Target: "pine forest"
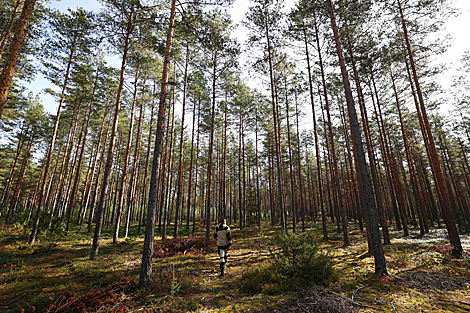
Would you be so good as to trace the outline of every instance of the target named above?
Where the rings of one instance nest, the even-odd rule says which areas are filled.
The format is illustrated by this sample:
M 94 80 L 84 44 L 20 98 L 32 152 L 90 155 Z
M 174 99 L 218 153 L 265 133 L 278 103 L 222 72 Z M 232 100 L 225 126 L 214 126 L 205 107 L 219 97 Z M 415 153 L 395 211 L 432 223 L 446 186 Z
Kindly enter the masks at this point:
M 470 312 L 470 45 L 468 39 L 470 2 L 463 0 L 73 0 L 0 0 L 0 312 L 456 312 Z

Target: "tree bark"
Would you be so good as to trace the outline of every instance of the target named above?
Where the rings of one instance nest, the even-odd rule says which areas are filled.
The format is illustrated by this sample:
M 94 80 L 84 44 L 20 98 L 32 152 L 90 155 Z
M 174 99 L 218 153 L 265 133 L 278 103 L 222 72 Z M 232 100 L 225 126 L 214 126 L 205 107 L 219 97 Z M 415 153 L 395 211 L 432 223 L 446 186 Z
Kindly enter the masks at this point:
M 113 235 L 113 243 L 117 245 L 118 241 L 119 233 L 123 210 L 124 204 L 124 199 L 125 191 L 127 180 L 129 163 L 132 144 L 133 136 L 134 119 L 135 109 L 135 105 L 137 101 L 137 96 L 139 72 L 139 64 L 136 70 L 134 82 L 134 92 L 131 111 L 130 119 L 130 123 L 128 133 L 128 139 L 122 172 L 120 184 L 119 195 L 116 214 L 116 220 Z
M 161 195 L 162 199 L 162 207 L 161 211 L 163 211 L 162 237 L 163 241 L 166 237 L 166 230 L 169 220 L 169 211 L 171 196 L 171 190 L 173 175 L 172 176 L 173 156 L 173 151 L 175 127 L 175 107 L 176 103 L 175 99 L 176 90 L 174 85 L 172 91 L 172 98 L 173 96 L 171 107 L 172 107 L 171 120 L 171 126 L 169 132 L 169 147 L 167 151 L 168 163 L 166 186 Z M 176 68 L 174 74 L 176 77 Z
M 208 156 L 207 181 L 207 188 L 206 211 L 206 240 L 209 241 L 210 239 L 210 213 L 212 204 L 211 201 L 211 195 L 212 171 L 214 139 L 215 120 L 216 94 L 216 80 L 217 58 L 217 49 L 213 53 L 213 58 L 212 97 L 212 101 L 210 134 Z
M 122 62 L 120 74 L 120 81 L 117 92 L 114 115 L 113 124 L 109 146 L 106 159 L 106 163 L 101 187 L 100 196 L 97 208 L 97 213 L 95 229 L 92 248 L 90 255 L 90 260 L 96 260 L 98 252 L 102 226 L 105 209 L 105 202 L 108 191 L 109 184 L 109 180 L 113 163 L 113 159 L 116 137 L 117 129 L 119 121 L 119 115 L 121 107 L 121 98 L 124 86 L 125 72 L 127 57 L 130 41 L 134 16 L 134 5 L 132 5 L 129 17 L 128 22 L 124 46 Z
M 139 287 L 149 288 L 152 271 L 152 265 L 151 260 L 153 253 L 154 234 L 156 209 L 158 189 L 157 186 L 157 172 L 161 151 L 161 144 L 163 139 L 165 119 L 165 110 L 167 94 L 168 78 L 169 68 L 171 56 L 175 20 L 176 6 L 176 0 L 172 0 L 171 5 L 171 10 L 169 22 L 169 27 L 166 44 L 164 62 L 161 83 L 160 101 L 157 125 L 156 137 L 152 167 L 152 174 L 150 184 L 149 199 L 146 229 L 139 282 Z
M 368 172 L 364 149 L 362 143 L 362 136 L 361 134 L 354 101 L 352 95 L 349 79 L 345 64 L 343 51 L 336 20 L 334 8 L 331 0 L 327 0 L 332 28 L 335 39 L 336 48 L 342 74 L 343 85 L 346 97 L 349 115 L 354 136 L 356 152 L 357 152 L 361 178 L 364 189 L 364 196 L 367 207 L 369 218 L 369 231 L 371 236 L 372 250 L 375 262 L 375 272 L 379 275 L 387 275 L 386 263 L 377 220 L 377 216 L 375 202 L 372 192 L 372 186 Z
M 0 76 L 0 120 L 8 95 L 9 91 L 13 78 L 17 63 L 18 58 L 20 54 L 23 43 L 26 36 L 27 30 L 33 11 L 36 0 L 25 0 L 22 12 L 18 21 L 17 28 L 13 39 L 10 45 L 9 53 L 7 58 L 5 62 L 2 73 Z M 33 243 L 35 238 L 33 240 L 29 240 Z M 45 176 L 47 176 L 47 172 L 46 170 Z M 36 233 L 35 231 L 34 237 Z
M 403 222 L 403 226 L 402 228 L 401 215 L 402 210 L 397 207 L 397 201 L 401 209 L 402 205 L 401 195 L 396 187 L 398 182 L 396 181 L 395 172 L 395 162 L 391 155 L 388 142 L 388 137 L 386 132 L 381 109 L 381 103 L 378 94 L 375 82 L 373 71 L 371 71 L 371 78 L 374 89 L 374 93 L 376 97 L 377 102 L 378 114 L 373 100 L 374 111 L 378 126 L 381 143 L 382 154 L 385 161 L 384 162 L 386 172 L 389 185 L 390 194 L 392 203 L 392 207 L 396 222 L 398 231 L 403 229 L 406 237 L 408 234 L 408 230 L 406 220 Z
M 328 96 L 324 71 L 323 62 L 319 40 L 317 24 L 315 20 L 315 32 L 320 65 L 321 75 L 322 79 L 323 93 L 325 101 L 325 107 L 327 115 L 327 119 L 328 131 L 329 136 L 332 161 L 333 165 L 333 178 L 335 185 L 336 190 L 338 197 L 341 215 L 343 232 L 343 238 L 345 247 L 350 245 L 348 230 L 348 217 L 346 208 L 344 202 L 343 190 L 342 189 L 339 172 L 333 133 L 331 118 L 329 104 Z
M 433 166 L 437 180 L 437 185 L 442 197 L 443 215 L 450 241 L 453 247 L 453 253 L 459 257 L 463 251 L 456 225 L 450 202 L 449 193 L 447 189 L 441 167 L 427 115 L 423 97 L 420 86 L 417 72 L 411 47 L 410 41 L 408 37 L 408 32 L 400 0 L 397 0 L 402 26 L 404 32 L 406 45 L 415 85 L 418 96 L 420 107 L 420 109 L 425 126 L 425 130 L 429 145 L 429 156 L 430 162 L 435 166 Z
M 18 11 L 20 6 L 21 0 L 17 0 L 16 4 L 11 13 L 10 19 L 5 29 L 2 37 L 3 37 L 0 43 L 0 60 L 2 59 L 3 53 L 11 33 L 12 28 L 15 21 L 16 15 Z
M 142 127 L 142 122 L 144 107 L 145 89 L 146 81 L 146 77 L 143 82 L 142 93 L 139 116 L 138 127 L 136 138 L 136 144 L 134 154 L 134 162 L 130 178 L 130 184 L 128 192 L 127 201 L 127 207 L 125 225 L 124 238 L 127 238 L 129 233 L 129 229 L 131 221 L 131 213 L 133 198 L 133 194 L 136 188 L 136 181 L 138 176 L 138 172 L 137 170 L 139 166 L 140 154 L 141 131 Z M 137 83 L 136 86 L 137 89 Z
M 305 49 L 307 64 L 307 68 L 309 80 L 309 93 L 312 110 L 314 128 L 315 150 L 316 154 L 317 174 L 319 197 L 319 203 L 320 209 L 322 216 L 322 221 L 323 239 L 328 242 L 328 235 L 326 221 L 327 219 L 325 207 L 325 202 L 323 196 L 323 186 L 321 164 L 318 135 L 317 127 L 317 123 L 314 104 L 313 91 L 313 86 L 311 70 L 310 59 L 308 49 L 308 45 L 305 27 L 303 29 Z M 316 30 L 317 30 L 316 17 L 314 12 L 314 17 Z
M 33 129 L 30 142 L 25 153 L 23 163 L 17 180 L 17 184 L 13 199 L 12 200 L 10 207 L 9 212 L 6 218 L 8 224 L 11 224 L 13 220 L 14 215 L 19 199 L 22 187 L 25 174 L 30 157 L 32 145 L 33 145 L 34 139 L 36 132 L 36 126 L 34 126 Z
M 148 172 L 150 155 L 152 139 L 153 130 L 154 116 L 155 105 L 154 100 L 152 103 L 150 122 L 149 125 L 148 143 L 147 147 L 146 160 L 145 170 L 144 174 L 143 191 L 142 201 L 139 219 L 138 234 L 139 235 L 140 235 L 143 218 L 144 210 L 144 203 L 146 199 L 147 192 L 148 176 Z M 156 81 L 154 82 L 153 95 L 153 100 L 156 92 Z

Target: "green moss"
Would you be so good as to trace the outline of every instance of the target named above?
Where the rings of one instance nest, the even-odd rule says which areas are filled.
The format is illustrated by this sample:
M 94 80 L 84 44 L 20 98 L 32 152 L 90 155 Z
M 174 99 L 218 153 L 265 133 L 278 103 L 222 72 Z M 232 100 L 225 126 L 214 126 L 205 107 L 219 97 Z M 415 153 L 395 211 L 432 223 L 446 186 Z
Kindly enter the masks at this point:
M 272 257 L 268 250 L 272 248 L 271 239 L 281 229 L 265 224 L 260 231 L 256 228 L 243 230 L 233 229 L 234 247 L 231 251 L 225 278 L 218 278 L 218 262 L 214 247 L 210 253 L 202 255 L 183 255 L 153 260 L 154 284 L 152 290 L 134 290 L 129 296 L 132 300 L 132 309 L 144 308 L 158 312 L 247 312 L 261 309 L 282 311 L 284 306 L 295 303 L 297 294 L 279 282 L 283 278 L 267 272 L 268 262 Z M 73 228 L 68 237 L 59 234 L 40 234 L 38 243 L 32 246 L 27 243 L 29 230 L 18 226 L 12 228 L 0 227 L 0 303 L 8 303 L 13 312 L 33 306 L 40 310 L 54 301 L 61 295 L 68 294 L 82 295 L 96 286 L 105 287 L 125 277 L 138 281 L 143 241 L 143 236 L 137 237 L 137 225 L 132 225 L 130 239 L 120 241 L 116 246 L 112 242 L 111 228 L 104 230 L 97 261 L 88 260 L 92 240 L 92 236 Z M 311 224 L 307 227 L 307 233 L 318 240 L 318 250 L 331 256 L 331 264 L 338 274 L 338 280 L 332 283 L 328 289 L 351 298 L 354 293 L 356 301 L 381 308 L 388 312 L 407 312 L 411 311 L 436 312 L 468 312 L 470 307 L 452 300 L 470 298 L 470 287 L 443 292 L 438 290 L 415 290 L 411 285 L 397 278 L 406 270 L 418 269 L 435 273 L 446 273 L 446 277 L 451 277 L 450 270 L 456 279 L 470 279 L 468 255 L 463 259 L 453 259 L 426 246 L 412 245 L 397 240 L 398 232 L 392 232 L 392 246 L 384 246 L 390 276 L 384 281 L 374 275 L 373 258 L 367 251 L 366 237 L 354 225 L 350 225 L 351 246 L 343 248 L 341 234 L 336 233 L 336 225 L 328 224 L 331 239 L 327 242 L 322 241 L 321 224 Z M 158 273 L 167 273 L 170 280 L 165 283 Z M 244 283 L 251 288 L 248 292 L 242 288 Z M 157 291 L 157 284 L 163 285 L 162 292 Z M 361 309 L 362 313 L 374 310 Z

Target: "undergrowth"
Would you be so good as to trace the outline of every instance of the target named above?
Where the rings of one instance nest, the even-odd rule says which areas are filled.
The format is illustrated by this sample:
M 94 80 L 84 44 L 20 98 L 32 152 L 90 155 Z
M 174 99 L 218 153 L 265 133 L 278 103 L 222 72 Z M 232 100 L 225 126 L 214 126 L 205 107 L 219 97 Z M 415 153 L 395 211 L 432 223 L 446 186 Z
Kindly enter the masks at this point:
M 319 249 L 319 245 L 313 235 L 309 234 L 292 234 L 288 236 L 277 235 L 273 238 L 272 243 L 277 249 L 270 249 L 271 258 L 269 263 L 263 265 L 255 268 L 243 275 L 242 280 L 241 290 L 246 293 L 253 294 L 260 293 L 273 294 L 291 290 L 297 290 L 307 286 L 311 286 L 315 285 L 327 287 L 334 281 L 337 280 L 338 276 L 334 269 L 330 256 Z
M 309 312 L 351 312 L 351 308 L 359 312 L 418 312 L 440 313 L 468 312 L 470 305 L 467 305 L 470 293 L 470 262 L 468 251 L 461 260 L 452 257 L 449 246 L 437 242 L 432 245 L 424 245 L 411 238 L 403 238 L 399 232 L 391 232 L 392 245 L 384 247 L 390 276 L 379 278 L 374 274 L 373 257 L 367 253 L 366 236 L 354 225 L 350 225 L 351 246 L 343 247 L 341 234 L 336 232 L 336 225 L 328 222 L 329 242 L 314 240 L 322 235 L 321 224 L 309 226 L 304 234 L 280 236 L 280 227 L 270 227 L 267 223 L 261 228 L 233 229 L 234 246 L 231 250 L 225 277 L 220 280 L 215 243 L 205 241 L 203 228 L 197 228 L 199 233 L 189 237 L 182 232 L 177 239 L 162 240 L 156 236 L 151 287 L 148 291 L 135 288 L 139 278 L 143 237 L 137 235 L 137 225 L 132 225 L 129 238 L 116 244 L 112 242 L 112 227 L 104 228 L 98 260 L 88 260 L 93 235 L 74 226 L 66 237 L 60 232 L 42 231 L 35 245 L 27 244 L 29 229 L 22 225 L 0 226 L 0 311 L 19 312 L 67 311 L 84 312 L 133 311 L 170 313 L 187 312 Z M 369 307 L 361 307 L 357 302 L 364 304 Z

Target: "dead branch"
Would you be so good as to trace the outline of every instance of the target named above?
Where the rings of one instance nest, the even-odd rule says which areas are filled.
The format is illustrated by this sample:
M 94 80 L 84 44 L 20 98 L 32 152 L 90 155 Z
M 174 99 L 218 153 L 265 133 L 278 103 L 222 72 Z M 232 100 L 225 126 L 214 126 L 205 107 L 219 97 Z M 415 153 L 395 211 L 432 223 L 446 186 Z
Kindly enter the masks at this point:
M 357 302 L 345 296 L 335 292 L 328 290 L 326 291 L 330 293 L 331 293 L 354 304 L 354 305 L 359 306 L 365 308 L 373 309 L 381 311 L 385 311 L 385 310 L 380 308 L 363 304 Z

